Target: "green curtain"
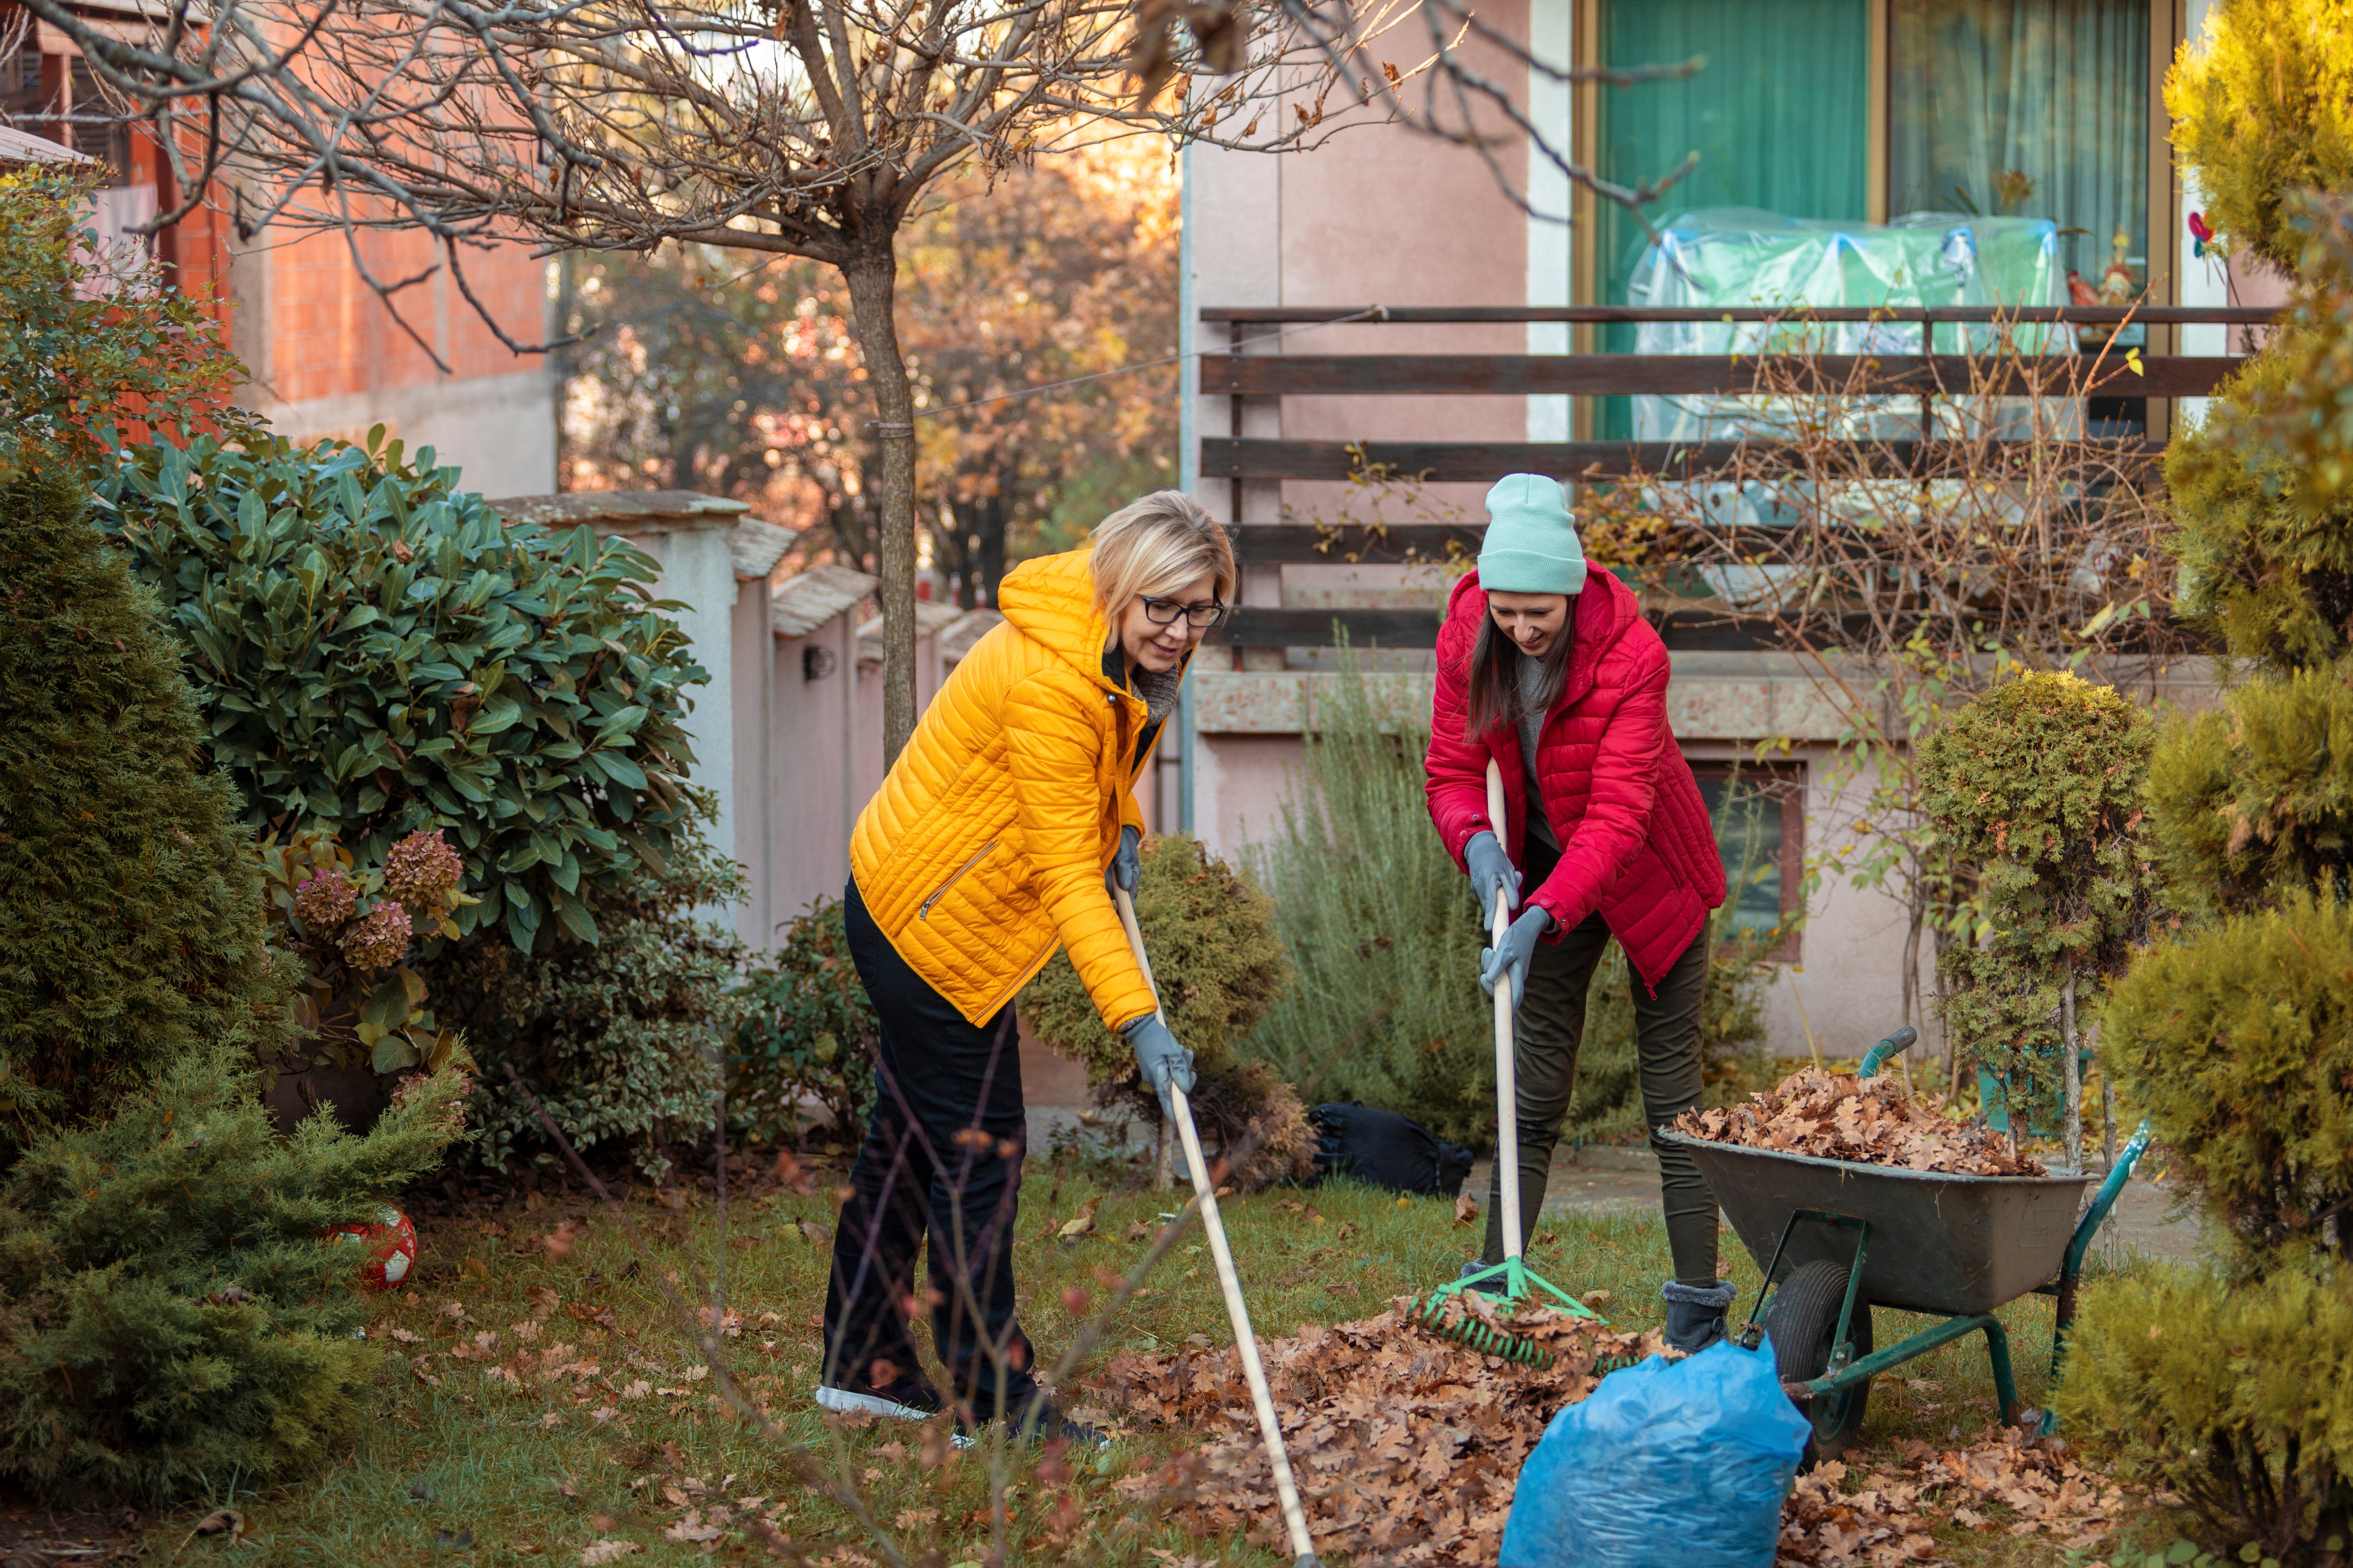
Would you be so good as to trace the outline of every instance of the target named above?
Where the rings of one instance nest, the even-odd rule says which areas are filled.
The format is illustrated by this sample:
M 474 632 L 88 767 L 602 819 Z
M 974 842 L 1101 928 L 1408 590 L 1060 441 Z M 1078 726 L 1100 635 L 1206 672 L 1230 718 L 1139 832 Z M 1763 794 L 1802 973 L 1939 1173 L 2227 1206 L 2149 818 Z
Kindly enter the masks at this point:
M 1892 0 L 1889 21 L 1891 211 L 1956 210 L 2048 218 L 2060 226 L 2060 262 L 2095 288 L 2110 263 L 2112 237 L 2122 226 L 2132 258 L 2147 257 L 2148 9 L 2146 0 Z M 2146 262 L 2137 263 L 2134 277 L 2146 282 Z
M 1654 181 L 1696 150 L 1698 167 L 1648 211 L 1654 223 L 1687 210 L 1728 206 L 1759 208 L 1790 216 L 1860 220 L 1869 216 L 1869 0 L 1604 0 L 1600 21 L 1602 59 L 1618 67 L 1675 62 L 1704 54 L 1706 67 L 1687 79 L 1601 89 L 1599 165 L 1604 177 L 1632 186 Z M 1620 210 L 1604 202 L 1597 238 L 1601 302 L 1620 303 L 1646 245 L 1643 231 Z M 1625 399 L 1609 399 L 1599 407 L 1598 424 L 1605 438 L 1625 433 Z M 1630 351 L 1635 329 L 1612 327 L 1602 335 L 1608 351 Z

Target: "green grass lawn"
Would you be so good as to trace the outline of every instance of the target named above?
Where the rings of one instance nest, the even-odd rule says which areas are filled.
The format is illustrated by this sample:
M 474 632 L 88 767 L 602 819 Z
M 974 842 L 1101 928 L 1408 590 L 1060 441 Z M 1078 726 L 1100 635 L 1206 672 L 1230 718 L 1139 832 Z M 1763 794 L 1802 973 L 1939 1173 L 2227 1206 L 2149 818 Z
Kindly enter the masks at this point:
M 902 1423 L 848 1432 L 822 1422 L 811 1404 L 833 1204 L 822 1190 L 735 1204 L 723 1250 L 709 1194 L 689 1194 L 679 1211 L 642 1195 L 629 1206 L 651 1255 L 641 1262 L 617 1222 L 582 1200 L 511 1203 L 494 1218 L 447 1221 L 427 1228 L 423 1267 L 410 1288 L 386 1297 L 372 1332 L 396 1352 L 354 1446 L 326 1472 L 257 1494 L 231 1488 L 158 1524 L 153 1554 L 189 1563 L 225 1555 L 241 1564 L 573 1563 L 599 1541 L 607 1560 L 652 1564 L 771 1552 L 745 1531 L 752 1515 L 766 1519 L 810 1561 L 881 1561 L 847 1510 L 813 1489 L 790 1447 L 857 1491 L 909 1563 L 981 1563 L 1001 1538 L 1008 1562 L 1275 1564 L 1282 1560 L 1234 1540 L 1204 1540 L 1127 1507 L 1111 1481 L 1183 1447 L 1184 1434 L 1142 1432 L 1066 1479 L 1059 1463 L 1011 1465 L 1003 1531 L 990 1510 L 989 1452 L 944 1456 L 939 1439 Z M 1260 1333 L 1376 1314 L 1391 1297 L 1452 1277 L 1477 1242 L 1449 1205 L 1339 1184 L 1226 1201 L 1229 1229 Z M 1050 1367 L 1103 1295 L 1103 1279 L 1134 1266 L 1175 1194 L 1121 1193 L 1099 1168 L 1073 1161 L 1034 1168 L 1025 1186 L 1018 1262 L 1025 1325 Z M 1600 1310 L 1623 1327 L 1654 1325 L 1668 1250 L 1658 1221 L 1592 1215 L 1546 1222 L 1531 1252 L 1536 1268 L 1572 1290 L 1610 1292 Z M 1978 1432 L 1993 1412 L 1981 1338 L 1949 1345 L 1874 1385 L 1865 1444 L 1904 1436 L 1945 1442 Z M 1171 1346 L 1194 1334 L 1222 1342 L 1229 1328 L 1198 1232 L 1179 1243 L 1081 1368 L 1065 1402 L 1084 1405 L 1087 1369 L 1124 1350 Z M 731 1327 L 724 1357 L 790 1441 L 763 1435 L 714 1402 L 712 1376 L 663 1299 L 663 1278 L 690 1297 L 723 1254 Z M 2024 1400 L 2040 1404 L 2048 1366 L 2052 1302 L 2031 1297 L 2005 1311 Z M 2052 1543 L 1951 1531 L 1939 1543 L 1961 1564 L 2064 1561 Z M 242 1542 L 184 1538 L 205 1509 L 234 1500 L 249 1521 Z M 1745 1312 L 1757 1285 L 1754 1265 L 1725 1233 Z M 1064 1243 L 1056 1228 L 1100 1196 L 1092 1234 Z M 1917 1325 L 1883 1313 L 1877 1342 L 1888 1345 Z M 2176 1531 L 2153 1519 L 2145 1533 L 2160 1550 Z M 521 1349 L 531 1354 L 514 1380 L 499 1372 Z

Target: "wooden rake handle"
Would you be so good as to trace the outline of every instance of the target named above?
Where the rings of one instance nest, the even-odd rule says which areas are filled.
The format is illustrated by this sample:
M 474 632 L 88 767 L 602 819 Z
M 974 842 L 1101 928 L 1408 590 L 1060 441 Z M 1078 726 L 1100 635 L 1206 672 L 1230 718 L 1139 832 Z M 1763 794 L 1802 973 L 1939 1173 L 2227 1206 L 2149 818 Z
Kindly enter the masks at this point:
M 1186 1092 L 1171 1083 L 1167 1096 L 1205 1228 L 1220 1288 L 1269 1459 L 1278 1499 L 1297 1563 L 1311 1566 L 1316 1559 L 1219 1211 L 1214 1189 Z M 1156 988 L 1129 893 L 1114 887 L 1113 900 L 1134 955 L 1160 1007 Z
M 1497 1100 L 1497 1143 L 1494 1165 L 1503 1248 L 1507 1261 L 1523 1256 L 1524 1236 L 1518 1174 L 1514 1028 L 1514 1014 L 1509 973 L 1498 977 L 1493 994 L 1493 1021 Z M 1492 756 L 1487 765 L 1486 786 L 1489 817 L 1500 846 L 1506 823 L 1506 801 L 1500 765 Z M 1491 942 L 1500 948 L 1513 916 L 1499 889 L 1491 922 Z

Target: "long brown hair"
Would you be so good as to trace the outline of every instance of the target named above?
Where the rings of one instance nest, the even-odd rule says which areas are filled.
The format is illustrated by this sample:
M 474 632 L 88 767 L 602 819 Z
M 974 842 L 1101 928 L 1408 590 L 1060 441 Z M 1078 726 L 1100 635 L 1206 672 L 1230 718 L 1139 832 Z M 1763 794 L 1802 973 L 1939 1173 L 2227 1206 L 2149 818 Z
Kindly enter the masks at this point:
M 1527 711 L 1546 712 L 1565 689 L 1575 634 L 1576 599 L 1571 597 L 1562 628 L 1542 658 L 1543 679 L 1533 700 L 1524 696 L 1520 682 L 1522 663 L 1529 657 L 1499 627 L 1491 614 L 1484 614 L 1469 663 L 1464 739 L 1475 742 L 1505 725 L 1516 725 Z

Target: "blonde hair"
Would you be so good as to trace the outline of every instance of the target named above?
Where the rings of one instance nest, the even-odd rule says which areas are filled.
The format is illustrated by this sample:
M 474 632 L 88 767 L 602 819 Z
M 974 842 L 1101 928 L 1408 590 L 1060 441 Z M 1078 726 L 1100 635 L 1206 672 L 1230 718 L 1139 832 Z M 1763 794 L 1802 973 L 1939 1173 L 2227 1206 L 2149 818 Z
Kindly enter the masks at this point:
M 1205 574 L 1212 575 L 1219 601 L 1231 604 L 1238 574 L 1227 533 L 1194 499 L 1179 490 L 1166 489 L 1148 494 L 1114 512 L 1093 530 L 1092 562 L 1095 608 L 1110 616 L 1138 597 L 1162 597 Z

